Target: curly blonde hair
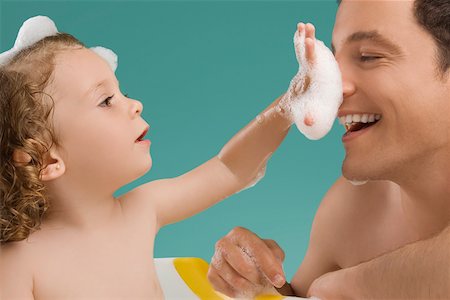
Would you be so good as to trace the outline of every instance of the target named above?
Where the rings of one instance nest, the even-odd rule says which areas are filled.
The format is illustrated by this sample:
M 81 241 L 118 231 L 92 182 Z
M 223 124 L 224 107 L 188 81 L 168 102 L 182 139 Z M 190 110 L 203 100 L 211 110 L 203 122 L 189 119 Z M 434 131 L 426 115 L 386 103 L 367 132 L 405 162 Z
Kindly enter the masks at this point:
M 50 207 L 44 183 L 40 180 L 40 173 L 45 167 L 44 157 L 53 145 L 58 145 L 58 141 L 51 124 L 50 116 L 53 111 L 54 105 L 52 97 L 43 91 L 49 82 L 54 69 L 54 58 L 59 51 L 84 47 L 84 45 L 74 37 L 64 32 L 43 39 L 18 53 L 7 65 L 0 67 L 0 147 L 1 151 L 0 160 L 0 243 L 4 243 L 24 240 L 34 231 L 39 229 L 44 213 Z M 14 160 L 14 153 L 18 151 L 25 154 L 28 159 L 24 162 Z

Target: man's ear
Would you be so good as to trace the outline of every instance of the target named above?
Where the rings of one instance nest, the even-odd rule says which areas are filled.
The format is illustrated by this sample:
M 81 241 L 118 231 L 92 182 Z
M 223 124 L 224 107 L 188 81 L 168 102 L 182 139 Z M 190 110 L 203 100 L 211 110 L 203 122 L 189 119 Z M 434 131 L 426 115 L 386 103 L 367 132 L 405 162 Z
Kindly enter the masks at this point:
M 53 148 L 51 148 L 44 158 L 44 167 L 41 172 L 40 175 L 40 180 L 43 181 L 50 181 L 55 179 L 61 176 L 65 173 L 65 166 L 64 162 L 58 152 Z

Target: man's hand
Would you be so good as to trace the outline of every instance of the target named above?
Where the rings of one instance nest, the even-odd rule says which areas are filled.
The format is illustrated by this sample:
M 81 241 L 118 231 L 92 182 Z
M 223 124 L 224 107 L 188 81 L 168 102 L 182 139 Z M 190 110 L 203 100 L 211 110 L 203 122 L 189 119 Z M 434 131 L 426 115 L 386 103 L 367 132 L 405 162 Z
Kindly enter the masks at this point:
M 274 240 L 262 239 L 252 232 L 242 227 L 236 227 L 216 243 L 214 256 L 212 258 L 208 273 L 208 278 L 216 290 L 230 297 L 252 297 L 268 290 L 270 288 L 275 292 L 273 286 L 280 288 L 286 281 L 282 267 L 282 263 L 285 256 L 283 251 Z

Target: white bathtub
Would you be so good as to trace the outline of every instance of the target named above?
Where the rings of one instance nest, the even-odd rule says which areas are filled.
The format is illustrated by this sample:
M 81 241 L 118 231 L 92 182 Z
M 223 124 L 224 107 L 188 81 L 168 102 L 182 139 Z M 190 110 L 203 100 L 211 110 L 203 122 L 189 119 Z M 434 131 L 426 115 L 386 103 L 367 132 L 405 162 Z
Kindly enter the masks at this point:
M 202 259 L 198 258 L 156 258 L 154 260 L 157 274 L 166 299 L 171 300 L 179 300 L 183 299 L 190 300 L 221 300 L 232 299 L 218 292 L 214 291 L 207 278 L 208 263 Z M 270 295 L 265 296 L 258 296 L 254 300 L 286 300 L 290 299 L 295 300 L 304 299 L 306 298 L 289 297 Z

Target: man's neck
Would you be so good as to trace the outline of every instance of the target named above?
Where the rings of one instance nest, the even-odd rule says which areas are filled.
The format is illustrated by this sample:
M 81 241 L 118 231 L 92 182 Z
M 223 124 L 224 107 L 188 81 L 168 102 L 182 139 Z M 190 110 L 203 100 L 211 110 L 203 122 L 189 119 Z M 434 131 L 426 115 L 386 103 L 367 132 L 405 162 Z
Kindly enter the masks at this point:
M 447 226 L 450 221 L 450 152 L 441 154 L 435 156 L 426 163 L 418 162 L 415 167 L 405 172 L 405 175 L 396 182 L 400 185 L 402 201 L 402 206 L 406 217 L 413 230 L 421 236 L 431 235 L 438 232 Z

